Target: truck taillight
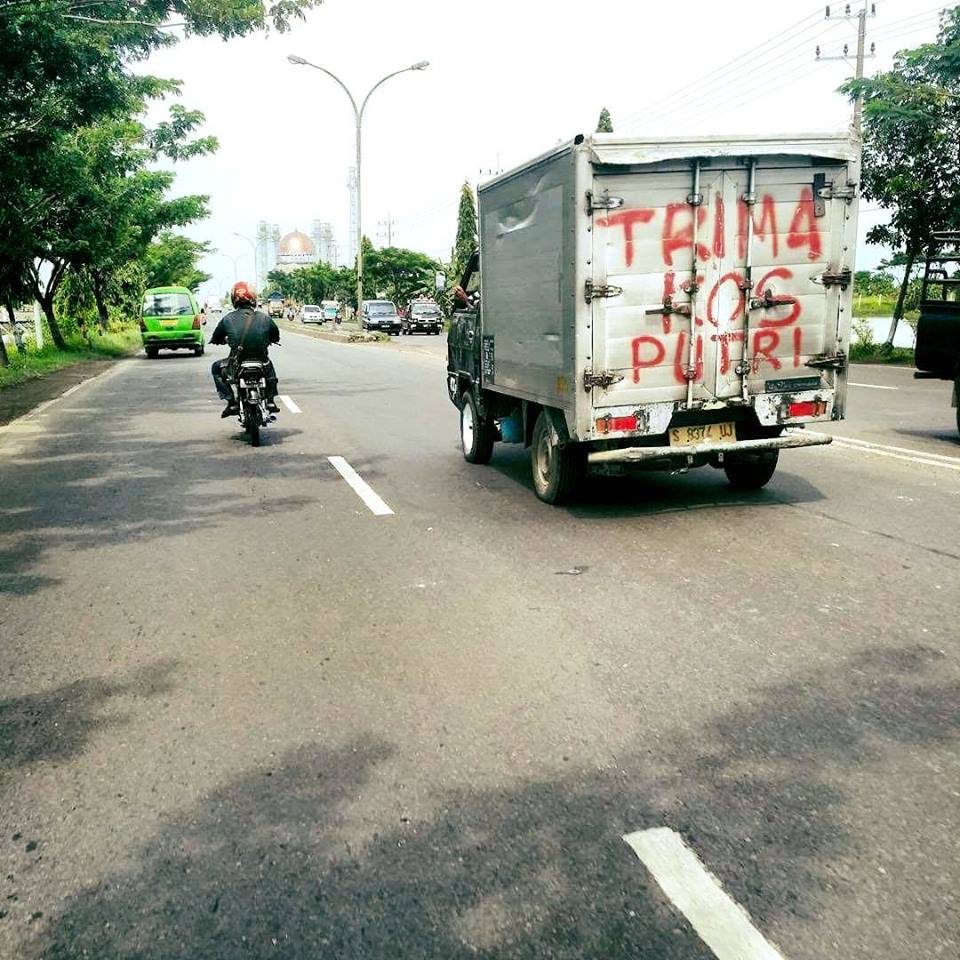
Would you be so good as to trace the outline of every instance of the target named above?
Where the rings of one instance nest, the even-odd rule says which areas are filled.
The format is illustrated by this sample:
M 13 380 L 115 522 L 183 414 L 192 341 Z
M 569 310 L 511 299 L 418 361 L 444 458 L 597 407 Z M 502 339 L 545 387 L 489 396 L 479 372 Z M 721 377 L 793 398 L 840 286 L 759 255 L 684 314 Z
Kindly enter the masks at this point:
M 196 330 L 201 329 L 201 318 L 199 314 L 194 317 L 192 328 Z
M 139 327 L 141 332 L 145 332 L 147 331 L 147 327 L 142 317 L 139 321 Z
M 823 416 L 827 411 L 827 402 L 823 400 L 811 400 L 792 403 L 788 405 L 788 413 L 789 417 L 804 417 Z
M 597 419 L 595 424 L 597 433 L 604 434 L 611 432 L 635 430 L 637 427 L 637 415 L 615 417 L 607 416 Z

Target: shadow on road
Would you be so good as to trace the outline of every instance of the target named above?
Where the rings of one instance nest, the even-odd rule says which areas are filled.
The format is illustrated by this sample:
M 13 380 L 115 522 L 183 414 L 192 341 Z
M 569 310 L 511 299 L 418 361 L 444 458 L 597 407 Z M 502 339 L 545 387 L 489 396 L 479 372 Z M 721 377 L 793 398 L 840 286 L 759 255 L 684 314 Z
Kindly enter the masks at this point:
M 109 545 L 165 540 L 240 519 L 307 509 L 315 500 L 309 495 L 276 493 L 267 499 L 255 481 L 283 478 L 286 483 L 316 480 L 316 461 L 292 449 L 301 431 L 285 416 L 263 433 L 267 450 L 244 450 L 246 438 L 231 424 L 219 420 L 204 379 L 197 383 L 199 360 L 184 354 L 183 374 L 161 374 L 162 392 L 148 372 L 141 378 L 116 378 L 103 384 L 96 393 L 96 406 L 85 405 L 81 410 L 58 408 L 56 430 L 32 435 L 18 447 L 4 451 L 0 505 L 0 594 L 29 595 L 59 582 L 55 576 L 45 575 L 51 551 L 84 550 Z M 148 363 L 137 367 L 149 372 Z
M 678 475 L 661 472 L 648 472 L 619 477 L 591 475 L 584 481 L 574 501 L 564 508 L 573 515 L 582 518 L 609 519 L 649 516 L 700 509 L 718 509 L 743 506 L 770 506 L 815 502 L 825 499 L 819 489 L 801 476 L 789 473 L 781 466 L 768 486 L 756 492 L 735 491 L 727 482 L 723 472 L 707 467 Z M 489 466 L 495 473 L 529 490 L 534 497 L 529 451 L 517 448 L 496 450 Z
M 103 710 L 112 701 L 127 698 L 151 698 L 173 690 L 172 675 L 178 667 L 177 661 L 167 659 L 144 667 L 127 680 L 101 677 L 83 679 L 54 689 L 0 701 L 0 772 L 11 772 L 22 766 L 39 761 L 59 761 L 71 759 L 83 752 L 89 738 L 98 731 L 126 722 L 123 713 L 104 714 Z
M 947 444 L 952 447 L 960 447 L 960 432 L 953 430 L 930 429 L 932 430 L 918 429 L 894 428 L 892 432 L 904 437 L 913 439 L 932 440 Z M 923 452 L 918 450 L 917 454 L 922 456 Z
M 398 745 L 361 739 L 338 751 L 310 745 L 288 753 L 272 767 L 253 770 L 168 820 L 144 843 L 137 872 L 99 878 L 36 933 L 27 957 L 192 960 L 233 956 L 386 960 L 405 958 L 642 958 L 646 960 L 707 960 L 710 955 L 622 841 L 622 833 L 665 824 L 681 832 L 763 930 L 801 920 L 811 940 L 780 946 L 793 958 L 831 954 L 830 937 L 859 935 L 835 926 L 816 943 L 824 901 L 858 897 L 857 878 L 835 873 L 836 858 L 858 853 L 847 823 L 848 788 L 868 765 L 882 768 L 886 753 L 903 744 L 915 752 L 957 742 L 957 686 L 940 680 L 941 654 L 920 647 L 851 657 L 843 670 L 814 670 L 758 692 L 752 703 L 725 712 L 708 729 L 637 747 L 609 765 L 498 789 L 454 789 L 435 797 L 429 819 L 407 819 L 393 777 L 381 778 L 378 767 L 398 753 Z M 378 795 L 383 813 L 356 823 L 350 806 L 361 796 Z M 940 913 L 921 921 L 922 944 L 941 946 Z M 890 876 L 885 895 L 897 904 L 896 879 Z M 845 949 L 835 942 L 836 956 L 873 955 Z

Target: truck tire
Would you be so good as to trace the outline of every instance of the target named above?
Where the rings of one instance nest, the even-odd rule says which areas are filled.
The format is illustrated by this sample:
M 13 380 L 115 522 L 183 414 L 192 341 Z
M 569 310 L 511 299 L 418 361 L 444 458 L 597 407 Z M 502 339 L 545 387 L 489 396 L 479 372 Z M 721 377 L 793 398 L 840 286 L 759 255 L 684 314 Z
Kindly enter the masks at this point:
M 586 466 L 585 451 L 579 445 L 571 443 L 561 444 L 560 438 L 546 410 L 541 410 L 534 427 L 531 448 L 531 460 L 534 488 L 539 499 L 550 504 L 559 504 L 570 501 L 585 473 Z
M 766 485 L 774 475 L 778 462 L 779 450 L 774 449 L 740 457 L 724 456 L 724 470 L 729 483 L 736 489 L 746 491 L 759 489 Z
M 477 464 L 487 464 L 491 458 L 495 439 L 495 429 L 492 421 L 480 417 L 475 399 L 471 391 L 465 390 L 462 396 L 460 407 L 460 430 L 463 455 L 467 462 Z
M 159 352 L 159 348 L 155 346 L 147 346 L 145 349 L 146 358 L 151 359 L 157 359 Z

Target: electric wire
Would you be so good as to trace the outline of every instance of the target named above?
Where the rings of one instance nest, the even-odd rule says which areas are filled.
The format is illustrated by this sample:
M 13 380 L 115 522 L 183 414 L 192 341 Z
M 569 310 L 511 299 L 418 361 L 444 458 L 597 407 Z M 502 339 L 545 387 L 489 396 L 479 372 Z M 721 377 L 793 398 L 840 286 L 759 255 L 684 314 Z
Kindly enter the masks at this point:
M 651 110 L 660 110 L 668 107 L 670 101 L 690 93 L 698 88 L 706 85 L 715 86 L 719 83 L 727 82 L 743 71 L 749 71 L 756 68 L 758 56 L 762 59 L 789 42 L 794 41 L 802 34 L 808 32 L 815 24 L 805 25 L 823 15 L 819 6 L 814 12 L 808 14 L 792 25 L 746 53 L 735 58 L 730 66 L 708 72 L 672 92 L 668 98 L 652 101 L 645 110 L 626 117 L 622 122 L 626 125 L 649 114 Z
M 766 97 L 806 77 L 816 74 L 817 68 L 815 63 L 802 63 L 786 75 L 780 78 L 780 82 L 772 86 L 755 87 L 752 91 L 747 91 L 731 99 L 715 105 L 711 110 L 712 118 L 720 117 L 730 112 L 741 108 L 756 100 Z M 668 128 L 693 123 L 707 107 L 695 107 L 679 112 L 668 121 Z
M 682 101 L 668 111 L 652 111 L 643 118 L 644 126 L 649 126 L 661 123 L 674 116 L 683 118 L 692 112 L 697 112 L 710 104 L 717 103 L 720 98 L 726 98 L 725 102 L 738 99 L 743 95 L 737 91 L 754 90 L 758 79 L 755 75 L 743 77 L 734 83 L 721 84 L 709 91 L 688 101 Z M 801 72 L 812 72 L 816 64 L 811 51 L 799 49 L 792 54 L 777 60 L 778 74 L 776 79 L 793 79 Z M 834 23 L 826 28 L 826 34 L 837 28 L 840 24 Z M 756 64 L 756 71 L 772 64 Z M 758 94 L 769 91 L 770 87 L 763 87 Z M 776 88 L 781 89 L 787 82 L 780 82 Z

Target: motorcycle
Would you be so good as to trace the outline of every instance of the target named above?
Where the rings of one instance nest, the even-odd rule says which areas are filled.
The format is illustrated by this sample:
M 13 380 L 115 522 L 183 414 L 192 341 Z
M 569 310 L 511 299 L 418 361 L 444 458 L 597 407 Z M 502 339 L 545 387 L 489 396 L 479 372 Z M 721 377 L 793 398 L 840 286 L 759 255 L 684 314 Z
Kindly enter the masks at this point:
M 238 399 L 238 418 L 242 427 L 249 437 L 252 446 L 256 447 L 260 445 L 260 434 L 261 428 L 276 420 L 276 415 L 266 409 L 266 379 L 264 362 L 257 360 L 246 360 L 241 362 L 236 373 L 236 384 Z

